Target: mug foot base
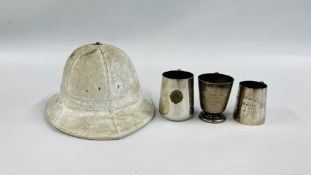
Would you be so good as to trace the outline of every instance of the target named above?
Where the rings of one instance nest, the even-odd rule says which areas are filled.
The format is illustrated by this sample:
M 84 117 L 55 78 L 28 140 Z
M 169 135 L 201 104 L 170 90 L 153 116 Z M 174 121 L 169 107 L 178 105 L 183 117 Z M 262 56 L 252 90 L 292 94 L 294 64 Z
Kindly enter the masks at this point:
M 215 124 L 221 123 L 225 121 L 226 120 L 226 116 L 223 113 L 219 114 L 215 114 L 207 113 L 203 111 L 199 114 L 199 117 L 202 121 Z

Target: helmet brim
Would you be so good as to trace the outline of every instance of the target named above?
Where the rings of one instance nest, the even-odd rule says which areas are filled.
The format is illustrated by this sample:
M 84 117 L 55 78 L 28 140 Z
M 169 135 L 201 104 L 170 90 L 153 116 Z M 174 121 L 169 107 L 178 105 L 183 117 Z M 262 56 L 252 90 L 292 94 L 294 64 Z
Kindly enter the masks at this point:
M 143 127 L 153 119 L 155 112 L 155 108 L 151 100 L 147 97 L 143 95 L 137 102 L 121 109 L 115 110 L 111 112 L 103 111 L 86 110 L 78 109 L 73 109 L 66 105 L 59 94 L 56 94 L 49 99 L 46 108 L 46 113 L 48 121 L 60 131 L 69 135 L 77 137 L 86 139 L 103 140 L 108 140 L 119 139 L 127 136 L 133 133 Z

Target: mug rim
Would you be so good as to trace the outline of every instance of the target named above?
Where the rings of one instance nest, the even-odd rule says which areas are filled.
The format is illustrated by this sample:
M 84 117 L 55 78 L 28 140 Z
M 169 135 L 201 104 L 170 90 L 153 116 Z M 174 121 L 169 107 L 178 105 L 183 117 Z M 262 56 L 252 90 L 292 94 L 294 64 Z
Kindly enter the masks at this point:
M 210 84 L 232 84 L 234 82 L 234 78 L 228 75 L 219 73 L 215 72 L 217 73 L 208 73 L 202 74 L 198 76 L 199 81 Z M 204 80 L 204 76 L 205 78 L 209 77 L 214 76 L 217 75 L 222 78 L 227 78 L 228 80 L 228 81 L 220 83 L 214 82 L 208 80 Z
M 183 80 L 192 79 L 194 75 L 193 74 L 193 73 L 185 71 L 179 70 L 170 70 L 172 71 L 167 71 L 163 73 L 162 74 L 163 77 L 170 79 L 177 80 L 175 79 L 179 80 Z
M 245 81 L 241 81 L 239 84 L 240 86 L 252 89 L 263 89 L 267 88 L 267 86 L 264 82 L 260 81 L 257 81 L 247 80 Z

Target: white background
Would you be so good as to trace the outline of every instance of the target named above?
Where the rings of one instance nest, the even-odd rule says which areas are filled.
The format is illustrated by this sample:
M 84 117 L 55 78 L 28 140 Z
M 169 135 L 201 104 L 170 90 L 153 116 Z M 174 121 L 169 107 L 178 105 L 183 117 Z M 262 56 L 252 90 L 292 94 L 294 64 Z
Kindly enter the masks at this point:
M 163 174 L 234 174 L 309 175 L 311 171 L 310 105 L 311 91 L 310 75 L 311 59 L 311 1 L 307 0 L 195 0 L 190 1 L 172 0 L 75 0 L 26 0 L 0 0 L 0 160 L 0 175 L 23 174 L 73 175 L 86 174 L 152 174 L 156 175 Z M 63 68 L 67 58 L 74 49 L 84 44 L 98 41 L 113 44 L 124 50 L 130 57 L 136 68 L 142 88 L 153 100 L 157 108 L 162 72 L 178 68 L 193 72 L 196 77 L 200 74 L 215 71 L 231 75 L 236 79 L 226 112 L 228 118 L 225 123 L 214 125 L 202 122 L 196 117 L 199 111 L 197 78 L 195 80 L 195 117 L 191 120 L 183 122 L 171 122 L 161 117 L 158 113 L 150 124 L 132 135 L 121 140 L 113 141 L 93 141 L 74 138 L 61 133 L 49 125 L 45 119 L 44 108 L 48 97 L 59 91 Z M 232 120 L 232 113 L 238 86 L 238 81 L 249 80 L 265 81 L 268 85 L 268 98 L 266 122 L 263 126 L 244 126 Z

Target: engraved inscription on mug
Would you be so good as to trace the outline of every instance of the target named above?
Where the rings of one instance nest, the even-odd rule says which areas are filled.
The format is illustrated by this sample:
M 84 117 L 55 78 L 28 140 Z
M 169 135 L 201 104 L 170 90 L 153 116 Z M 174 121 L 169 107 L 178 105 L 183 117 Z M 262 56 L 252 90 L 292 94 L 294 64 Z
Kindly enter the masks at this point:
M 241 115 L 241 119 L 245 118 L 246 117 L 251 114 L 256 114 L 256 112 L 259 108 L 260 110 L 260 104 L 255 100 L 257 99 L 250 98 L 246 98 L 248 97 L 244 98 L 244 100 L 243 100 L 241 109 L 240 113 Z
M 206 103 L 207 107 L 210 108 L 221 108 L 223 105 L 224 101 L 226 101 L 227 91 L 226 89 L 214 88 L 208 88 L 205 92 L 204 97 L 205 95 Z

